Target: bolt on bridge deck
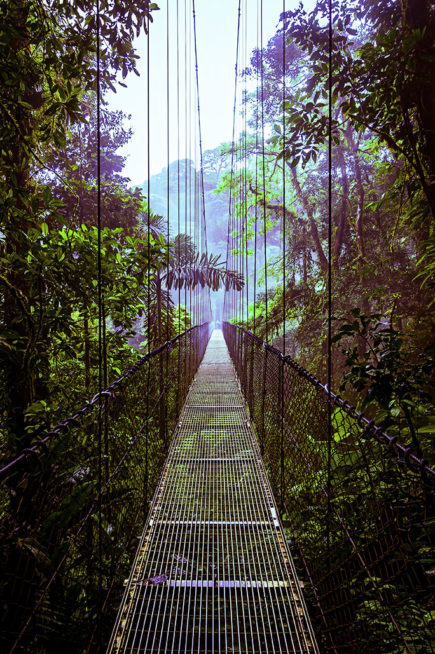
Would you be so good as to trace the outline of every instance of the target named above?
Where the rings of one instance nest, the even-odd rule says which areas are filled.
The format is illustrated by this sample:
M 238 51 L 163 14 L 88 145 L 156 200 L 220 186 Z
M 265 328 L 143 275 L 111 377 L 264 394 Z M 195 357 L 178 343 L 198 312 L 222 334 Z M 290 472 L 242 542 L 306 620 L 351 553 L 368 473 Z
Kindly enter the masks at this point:
M 292 561 L 277 514 L 277 510 L 235 373 L 221 331 L 214 330 L 205 356 L 191 387 L 172 442 L 170 451 L 139 546 L 135 561 L 119 612 L 109 649 L 110 654 L 151 652 L 282 653 L 318 652 Z

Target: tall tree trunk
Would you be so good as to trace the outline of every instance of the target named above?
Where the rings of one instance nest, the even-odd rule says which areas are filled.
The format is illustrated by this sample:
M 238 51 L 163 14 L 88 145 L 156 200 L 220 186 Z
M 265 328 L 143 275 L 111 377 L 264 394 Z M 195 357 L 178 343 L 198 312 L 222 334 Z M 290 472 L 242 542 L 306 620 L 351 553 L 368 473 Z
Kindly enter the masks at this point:
M 333 251 L 333 265 L 335 269 L 339 268 L 340 257 L 344 241 L 346 226 L 347 208 L 349 196 L 349 184 L 346 166 L 346 162 L 343 150 L 340 146 L 337 150 L 336 156 L 341 170 L 341 179 L 342 195 L 338 217 L 337 227 Z
M 292 175 L 292 179 L 296 192 L 298 198 L 301 203 L 308 218 L 310 227 L 310 232 L 312 236 L 320 267 L 323 272 L 328 271 L 328 261 L 325 255 L 321 244 L 317 226 L 314 215 L 313 207 L 311 206 L 302 190 L 301 186 L 297 177 L 296 170 L 289 165 Z
M 16 440 L 18 450 L 25 446 L 24 411 L 33 399 L 32 373 L 29 364 L 35 339 L 36 326 L 29 308 L 29 284 L 27 279 L 13 269 L 3 280 L 4 297 L 3 304 L 3 315 L 4 329 L 14 335 L 10 351 L 6 351 L 2 362 L 8 396 L 8 429 L 11 440 Z M 5 232 L 5 255 L 13 258 L 16 253 L 24 260 L 28 250 L 26 241 L 31 222 L 22 217 L 29 211 L 23 201 L 23 194 L 28 178 L 28 171 L 22 168 L 23 157 L 21 153 L 22 148 L 17 144 L 12 153 L 12 157 L 6 180 L 15 195 L 15 214 L 9 227 Z M 14 179 L 14 169 L 16 174 Z
M 410 0 L 402 2 L 404 21 L 409 30 L 422 30 L 423 36 L 414 49 L 415 57 L 415 75 L 406 93 L 410 95 L 411 101 L 415 101 L 419 117 L 419 122 L 423 130 L 424 156 L 430 167 L 428 181 L 423 174 L 423 189 L 429 201 L 434 218 L 435 216 L 435 64 L 434 55 L 435 23 L 431 12 L 433 11 L 429 0 Z
M 307 263 L 307 259 L 308 255 L 307 248 L 307 242 L 306 227 L 304 223 L 303 228 L 303 281 L 306 286 L 307 282 L 308 276 Z
M 37 327 L 29 309 L 29 297 L 30 291 L 28 279 L 12 269 L 3 279 L 3 323 L 5 331 L 13 333 L 15 343 L 11 345 L 11 351 L 4 348 L 1 362 L 6 382 L 7 425 L 10 441 L 19 450 L 26 446 L 24 415 L 25 409 L 34 399 L 33 381 L 29 361 L 34 358 L 35 334 Z M 27 235 L 31 226 L 30 204 L 27 200 L 29 195 L 30 161 L 29 145 L 31 145 L 32 132 L 31 111 L 22 101 L 30 104 L 37 81 L 31 71 L 22 71 L 22 89 L 10 89 L 15 103 L 10 129 L 13 136 L 4 147 L 4 151 L 1 160 L 1 170 L 7 187 L 13 194 L 14 204 L 10 211 L 9 223 L 5 231 L 5 255 L 12 257 L 17 254 L 25 261 L 28 252 Z M 19 0 L 13 9 L 17 32 L 17 37 L 13 42 L 14 51 L 18 53 L 28 46 L 26 24 L 29 12 L 29 4 Z
M 357 211 L 355 225 L 358 251 L 360 260 L 364 263 L 366 254 L 365 251 L 364 226 L 364 211 L 365 193 L 362 179 L 362 175 L 358 157 L 358 144 L 354 142 L 351 133 L 349 139 L 351 147 L 352 157 L 352 161 L 354 170 L 357 194 Z

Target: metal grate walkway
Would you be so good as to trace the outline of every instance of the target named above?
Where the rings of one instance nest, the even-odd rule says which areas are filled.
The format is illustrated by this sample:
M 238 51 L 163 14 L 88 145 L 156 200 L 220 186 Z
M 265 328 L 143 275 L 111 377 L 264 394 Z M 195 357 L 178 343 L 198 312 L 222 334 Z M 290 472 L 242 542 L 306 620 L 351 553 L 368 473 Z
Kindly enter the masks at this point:
M 229 355 L 221 332 L 214 330 L 205 356 L 189 392 L 141 540 L 117 619 L 109 652 L 143 653 L 147 652 L 286 653 L 317 652 L 293 565 L 277 515 L 276 507 Z

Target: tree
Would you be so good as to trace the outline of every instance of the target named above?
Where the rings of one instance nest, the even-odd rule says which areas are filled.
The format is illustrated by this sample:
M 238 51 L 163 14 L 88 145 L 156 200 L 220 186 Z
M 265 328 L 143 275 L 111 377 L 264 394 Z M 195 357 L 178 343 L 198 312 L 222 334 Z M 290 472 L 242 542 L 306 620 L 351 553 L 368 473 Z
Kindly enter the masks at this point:
M 301 6 L 283 17 L 282 26 L 263 51 L 254 51 L 250 67 L 243 73 L 254 79 L 258 86 L 248 97 L 250 134 L 242 136 L 235 150 L 235 166 L 248 166 L 248 173 L 228 175 L 222 187 L 228 189 L 232 179 L 235 213 L 248 206 L 248 230 L 237 238 L 249 248 L 255 233 L 259 248 L 265 223 L 268 242 L 274 244 L 285 221 L 286 231 L 285 256 L 268 257 L 268 274 L 281 281 L 284 261 L 286 268 L 285 288 L 279 280 L 268 300 L 268 322 L 269 338 L 286 330 L 295 355 L 322 377 L 326 348 L 326 311 L 325 278 L 328 267 L 327 253 L 328 113 L 327 109 L 328 38 L 326 4 L 319 2 L 309 13 Z M 374 42 L 380 59 L 386 51 L 388 39 L 395 39 L 395 49 L 388 59 L 391 74 L 395 64 L 393 60 L 404 43 L 406 28 L 397 28 L 397 3 L 385 3 L 375 9 L 368 4 L 345 2 L 334 5 L 334 82 L 332 134 L 334 139 L 332 164 L 333 198 L 332 210 L 333 232 L 332 254 L 334 311 L 344 314 L 359 304 L 365 313 L 376 312 L 387 313 L 395 302 L 395 320 L 418 335 L 431 328 L 425 308 L 430 299 L 415 277 L 415 267 L 421 257 L 426 271 L 433 270 L 423 242 L 427 237 L 430 218 L 430 206 L 415 167 L 410 169 L 409 160 L 414 156 L 411 143 L 406 140 L 407 158 L 378 134 L 376 103 L 370 94 L 383 87 L 388 98 L 395 95 L 399 80 L 389 76 L 371 61 L 366 63 L 366 74 L 372 76 L 370 84 L 361 81 L 362 49 Z M 349 82 L 351 68 L 354 86 L 359 84 L 364 91 L 373 125 L 364 123 L 358 118 L 361 105 Z M 264 301 L 259 301 L 256 312 L 257 329 L 266 337 Z M 344 360 L 338 350 L 335 354 L 337 379 L 341 374 Z M 396 131 L 406 137 L 394 108 L 388 119 L 397 122 Z M 407 85 L 414 65 L 413 61 L 400 79 Z M 266 121 L 264 150 L 262 145 L 261 121 L 263 115 Z M 285 79 L 283 83 L 283 35 L 285 39 Z M 286 204 L 283 203 L 283 178 L 286 182 Z M 284 296 L 288 314 L 283 318 L 282 311 Z M 384 28 L 389 20 L 393 27 L 389 34 Z M 389 105 L 382 100 L 385 119 Z M 418 134 L 417 120 L 412 128 Z M 421 145 L 426 137 L 419 134 Z
M 1 314 L 2 332 L 0 357 L 3 371 L 2 386 L 6 396 L 7 428 L 12 439 L 24 443 L 26 406 L 47 400 L 49 366 L 48 345 L 58 324 L 56 320 L 42 320 L 43 312 L 35 313 L 35 306 L 42 307 L 50 292 L 50 279 L 37 252 L 37 241 L 43 225 L 62 224 L 61 202 L 51 190 L 53 175 L 59 180 L 59 172 L 50 170 L 44 153 L 62 150 L 68 141 L 70 127 L 85 122 L 87 102 L 96 89 L 96 18 L 94 2 L 65 2 L 22 0 L 11 2 L 1 1 L 0 8 L 1 16 L 0 63 L 2 74 L 0 105 L 1 114 L 0 133 L 2 148 L 0 158 L 2 209 L 0 218 L 2 274 L 0 278 L 2 305 Z M 100 17 L 100 54 L 101 90 L 114 86 L 117 73 L 124 75 L 135 70 L 135 56 L 132 42 L 134 35 L 144 28 L 155 6 L 147 1 L 106 3 L 102 0 Z M 45 171 L 45 184 L 41 180 L 41 169 Z
M 409 204 L 404 216 L 419 233 L 419 239 L 429 245 L 433 232 L 433 219 L 435 215 L 435 160 L 434 156 L 435 110 L 435 69 L 431 50 L 434 38 L 435 16 L 432 4 L 427 0 L 419 0 L 405 5 L 398 1 L 373 4 L 347 1 L 335 4 L 333 12 L 333 99 L 334 105 L 355 133 L 354 143 L 369 136 L 379 149 L 389 152 L 384 161 L 396 178 L 393 190 L 407 199 Z M 306 12 L 302 7 L 286 13 L 284 26 L 287 38 L 306 56 L 311 65 L 299 110 L 303 111 L 304 119 L 295 117 L 295 107 L 285 107 L 294 128 L 289 130 L 286 148 L 293 159 L 295 150 L 292 139 L 306 132 L 305 124 L 309 124 L 317 146 L 326 139 L 326 123 L 324 109 L 328 70 L 327 47 L 328 43 L 327 8 L 326 3 L 318 2 L 312 12 Z M 336 141 L 342 141 L 341 128 L 343 121 L 334 115 L 334 136 Z M 423 250 L 426 254 L 424 261 L 429 263 L 432 255 L 430 246 Z M 310 158 L 316 152 L 315 148 L 305 154 Z
M 240 274 L 225 267 L 225 262 L 220 260 L 220 256 L 206 253 L 200 254 L 191 237 L 185 234 L 178 234 L 172 243 L 167 243 L 167 255 L 162 261 L 151 283 L 151 297 L 147 320 L 146 332 L 154 347 L 160 345 L 167 337 L 172 338 L 178 331 L 178 312 L 171 298 L 171 291 L 184 289 L 189 291 L 194 290 L 198 287 L 216 291 L 220 288 L 241 290 L 245 282 Z M 160 235 L 161 243 L 164 243 L 163 235 Z

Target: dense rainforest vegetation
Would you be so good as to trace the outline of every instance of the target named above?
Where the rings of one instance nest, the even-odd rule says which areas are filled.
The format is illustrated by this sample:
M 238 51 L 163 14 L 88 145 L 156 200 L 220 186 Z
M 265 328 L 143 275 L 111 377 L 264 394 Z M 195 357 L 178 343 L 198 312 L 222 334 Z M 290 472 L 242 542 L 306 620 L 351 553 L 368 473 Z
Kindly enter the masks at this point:
M 98 387 L 99 326 L 98 245 L 101 237 L 106 341 L 104 380 L 105 387 L 139 359 L 142 349 L 151 350 L 192 325 L 193 317 L 183 292 L 200 287 L 242 289 L 244 271 L 248 269 L 248 299 L 241 314 L 229 317 L 291 356 L 321 379 L 326 379 L 328 239 L 328 3 L 318 0 L 309 11 L 301 5 L 286 12 L 265 48 L 255 50 L 239 81 L 247 85 L 238 139 L 204 154 L 204 175 L 209 255 L 202 257 L 189 233 L 178 234 L 175 222 L 166 230 L 167 191 L 179 192 L 179 173 L 197 187 L 200 174 L 198 164 L 184 159 L 152 179 L 141 188 L 133 188 L 123 173 L 124 160 L 118 150 L 133 136 L 122 112 L 109 110 L 103 94 L 137 69 L 133 39 L 151 26 L 157 5 L 146 0 L 101 2 L 100 87 L 104 99 L 98 107 L 95 5 L 90 0 L 0 0 L 0 139 L 0 453 L 7 462 L 94 395 Z M 383 428 L 433 465 L 435 420 L 433 389 L 434 356 L 435 192 L 435 9 L 429 0 L 340 1 L 334 4 L 332 157 L 333 281 L 333 386 Z M 42 578 L 49 555 L 37 540 L 26 540 L 20 531 L 9 533 L 7 492 L 2 498 L 3 561 L 6 569 L 14 562 L 8 552 L 25 550 Z M 248 216 L 243 230 L 235 223 L 229 260 L 235 272 L 225 270 L 228 198 L 231 193 L 234 214 Z M 423 549 L 418 555 L 425 570 L 433 570 L 433 555 Z M 100 172 L 102 230 L 98 231 L 97 167 Z M 97 112 L 100 119 L 100 161 L 97 157 Z M 427 613 L 427 607 L 415 607 L 415 617 Z M 60 470 L 64 454 L 61 448 L 55 465 Z M 171 215 L 178 213 L 171 195 Z M 253 274 L 255 245 L 257 253 L 255 280 Z
M 434 366 L 434 271 L 435 97 L 433 53 L 435 18 L 432 5 L 424 0 L 410 3 L 392 2 L 371 3 L 345 1 L 336 4 L 332 59 L 332 181 L 332 282 L 334 325 L 334 386 L 385 427 L 392 428 L 401 438 L 433 459 L 434 406 L 431 390 Z M 328 218 L 328 48 L 327 3 L 318 2 L 311 12 L 301 7 L 284 14 L 282 26 L 263 51 L 256 50 L 243 74 L 248 80 L 245 96 L 247 120 L 241 123 L 239 140 L 234 150 L 229 144 L 222 150 L 236 157 L 235 172 L 224 172 L 218 189 L 231 191 L 235 199 L 235 260 L 245 256 L 252 277 L 254 243 L 259 257 L 257 278 L 261 283 L 256 303 L 242 309 L 242 324 L 282 348 L 285 333 L 286 352 L 322 379 L 326 379 L 327 332 Z M 267 304 L 264 292 L 264 242 L 266 237 L 268 291 Z M 248 225 L 241 227 L 236 218 L 248 206 Z M 282 248 L 284 220 L 286 241 Z
M 34 437 L 35 433 L 88 398 L 95 389 L 96 331 L 96 249 L 97 245 L 96 214 L 96 100 L 95 19 L 92 3 L 64 3 L 2 2 L 1 70 L 2 74 L 1 168 L 2 202 L 1 229 L 2 240 L 1 293 L 2 430 L 4 454 L 20 450 Z M 143 277 L 148 268 L 155 270 L 163 258 L 163 242 L 153 237 L 150 260 L 142 226 L 146 208 L 143 197 L 128 189 L 127 180 L 122 177 L 122 159 L 116 151 L 131 135 L 122 125 L 123 116 L 104 107 L 102 114 L 102 185 L 104 189 L 104 282 L 111 290 L 106 311 L 118 329 L 109 331 L 109 362 L 119 371 L 133 358 L 124 341 L 135 317 L 143 308 Z M 116 4 L 106 16 L 102 48 L 101 79 L 103 89 L 112 86 L 117 73 L 125 74 L 136 67 L 131 40 L 149 15 L 148 2 Z M 130 26 L 127 30 L 121 21 L 128 20 Z

